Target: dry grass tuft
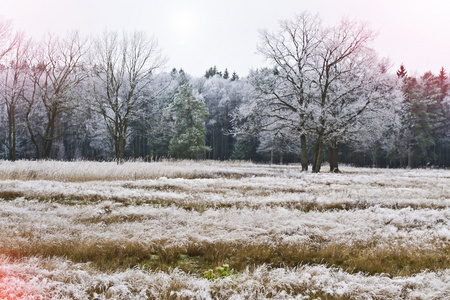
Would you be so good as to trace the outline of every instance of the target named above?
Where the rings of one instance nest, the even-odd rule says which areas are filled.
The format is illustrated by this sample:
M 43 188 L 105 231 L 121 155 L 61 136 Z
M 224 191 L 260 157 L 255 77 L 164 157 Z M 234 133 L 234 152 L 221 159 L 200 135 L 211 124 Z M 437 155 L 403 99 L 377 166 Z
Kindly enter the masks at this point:
M 4 190 L 0 190 L 0 199 L 3 199 L 7 201 L 13 200 L 17 198 L 23 197 L 24 195 L 24 193 L 19 191 L 12 191 Z
M 386 274 L 390 276 L 410 276 L 425 270 L 435 271 L 450 268 L 450 244 L 432 249 L 408 248 L 403 246 L 393 247 L 375 247 L 376 242 L 365 244 L 345 245 L 332 243 L 313 244 L 315 245 L 278 243 L 266 244 L 254 244 L 219 241 L 213 242 L 192 240 L 182 245 L 175 245 L 167 240 L 156 241 L 152 244 L 143 244 L 135 242 L 116 242 L 112 241 L 86 242 L 78 240 L 62 241 L 58 243 L 41 243 L 37 237 L 28 232 L 30 242 L 19 243 L 12 247 L 5 245 L 0 249 L 0 253 L 17 258 L 34 256 L 51 257 L 62 257 L 67 258 L 74 262 L 89 262 L 102 271 L 132 268 L 138 266 L 145 269 L 167 271 L 177 267 L 186 272 L 190 273 L 201 274 L 209 269 L 228 263 L 232 269 L 241 272 L 249 267 L 253 268 L 262 265 L 268 265 L 274 267 L 294 267 L 307 264 L 322 264 L 341 268 L 350 273 L 362 272 L 370 275 L 381 274 Z

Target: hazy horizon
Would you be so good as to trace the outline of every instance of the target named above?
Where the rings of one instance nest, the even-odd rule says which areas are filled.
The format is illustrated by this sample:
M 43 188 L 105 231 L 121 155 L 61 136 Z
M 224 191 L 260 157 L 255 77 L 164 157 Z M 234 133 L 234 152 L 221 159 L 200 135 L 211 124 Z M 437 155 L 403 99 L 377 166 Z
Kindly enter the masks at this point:
M 437 74 L 441 67 L 450 67 L 446 56 L 450 51 L 450 40 L 442 37 L 443 28 L 450 28 L 450 19 L 445 15 L 450 9 L 450 2 L 433 0 L 425 2 L 400 0 L 394 2 L 385 0 L 377 1 L 346 0 L 342 1 L 323 0 L 323 1 L 294 0 L 266 1 L 239 1 L 235 0 L 224 2 L 200 0 L 187 2 L 179 1 L 152 1 L 136 0 L 132 1 L 46 0 L 39 1 L 27 0 L 16 1 L 0 0 L 1 16 L 14 21 L 14 29 L 22 30 L 29 36 L 38 38 L 48 32 L 63 34 L 74 29 L 86 35 L 97 35 L 106 29 L 122 31 L 142 30 L 156 37 L 162 50 L 169 60 L 165 67 L 166 71 L 183 68 L 186 72 L 194 76 L 202 76 L 207 69 L 215 65 L 222 72 L 226 67 L 231 74 L 235 70 L 240 77 L 248 75 L 249 69 L 262 67 L 265 63 L 256 49 L 259 38 L 258 29 L 276 30 L 280 20 L 291 19 L 297 14 L 306 10 L 313 14 L 318 13 L 326 25 L 336 24 L 343 16 L 367 22 L 371 28 L 379 33 L 374 45 L 380 56 L 389 57 L 395 70 L 403 63 L 409 74 L 422 74 L 427 71 Z

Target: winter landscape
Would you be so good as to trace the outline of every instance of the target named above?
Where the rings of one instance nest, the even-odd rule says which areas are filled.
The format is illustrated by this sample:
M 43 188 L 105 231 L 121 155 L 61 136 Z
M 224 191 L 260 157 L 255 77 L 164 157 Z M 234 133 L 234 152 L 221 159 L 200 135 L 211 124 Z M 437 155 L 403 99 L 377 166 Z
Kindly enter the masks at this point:
M 437 29 L 449 28 L 446 1 L 356 1 L 259 1 L 157 1 L 43 1 L 24 0 L 1 3 L 0 28 L 0 299 L 450 299 L 450 80 L 445 67 L 450 44 Z M 387 37 L 377 45 L 380 28 Z
M 189 161 L 145 163 L 130 162 L 120 165 L 110 162 L 0 161 L 0 254 L 0 299 L 310 299 L 445 299 L 450 297 L 450 170 L 373 169 L 341 166 L 342 174 L 301 172 L 299 165 L 263 165 L 246 162 Z

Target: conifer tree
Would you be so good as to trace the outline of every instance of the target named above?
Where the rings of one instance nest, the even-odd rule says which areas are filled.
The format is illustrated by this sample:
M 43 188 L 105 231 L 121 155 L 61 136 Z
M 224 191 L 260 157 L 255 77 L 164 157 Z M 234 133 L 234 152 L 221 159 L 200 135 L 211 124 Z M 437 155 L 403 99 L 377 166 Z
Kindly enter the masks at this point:
M 442 67 L 439 74 L 438 79 L 438 84 L 440 91 L 440 96 L 438 101 L 441 105 L 443 99 L 444 99 L 448 92 L 450 85 L 447 80 L 448 78 L 447 74 L 444 68 Z
M 194 97 L 192 89 L 189 85 L 184 84 L 179 87 L 177 94 L 176 92 L 173 102 L 169 107 L 169 112 L 172 118 L 172 128 L 173 136 L 170 142 L 169 149 L 169 155 L 181 159 L 198 159 L 203 157 L 206 151 L 211 150 L 205 144 L 205 128 L 204 123 L 208 113 L 207 112 L 203 103 Z
M 229 73 L 227 69 L 226 68 L 223 74 L 223 78 L 225 79 L 228 79 L 229 77 Z
M 403 64 L 401 64 L 400 68 L 397 72 L 396 75 L 397 73 L 398 78 L 403 78 L 407 77 L 407 72 Z
M 416 78 L 407 78 L 404 82 L 403 92 L 404 94 L 404 100 L 402 106 L 403 115 L 401 116 L 404 128 L 403 132 L 403 136 L 406 140 L 407 148 L 407 162 L 409 169 L 416 165 L 415 158 L 428 156 L 427 151 L 428 147 L 434 145 L 434 140 L 432 137 L 432 128 L 430 122 L 430 117 L 427 108 L 427 103 L 425 100 L 426 97 L 424 89 Z M 423 76 L 422 80 L 426 79 L 427 74 Z

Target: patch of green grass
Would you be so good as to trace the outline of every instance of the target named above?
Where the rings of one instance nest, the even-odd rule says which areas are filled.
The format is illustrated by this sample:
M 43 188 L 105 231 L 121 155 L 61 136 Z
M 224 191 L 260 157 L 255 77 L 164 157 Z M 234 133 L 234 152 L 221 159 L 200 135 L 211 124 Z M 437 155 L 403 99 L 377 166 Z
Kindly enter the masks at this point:
M 228 264 L 225 264 L 221 266 L 216 268 L 214 272 L 213 269 L 209 269 L 208 271 L 203 272 L 203 277 L 209 280 L 214 280 L 226 277 L 233 277 L 234 275 L 234 270 L 230 269 Z

